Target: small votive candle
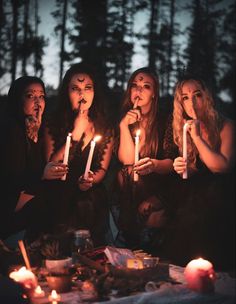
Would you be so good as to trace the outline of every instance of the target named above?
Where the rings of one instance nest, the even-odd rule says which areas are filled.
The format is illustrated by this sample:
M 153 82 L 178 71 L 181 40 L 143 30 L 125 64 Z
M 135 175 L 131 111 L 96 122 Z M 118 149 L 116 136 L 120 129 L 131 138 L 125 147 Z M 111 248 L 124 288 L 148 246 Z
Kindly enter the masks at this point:
M 208 261 L 201 258 L 197 259 L 196 259 L 189 262 L 186 267 L 184 273 L 187 284 L 188 287 L 193 290 L 198 292 L 205 293 L 209 293 L 214 291 L 214 286 L 215 278 L 216 278 L 212 263 Z
M 39 284 L 35 289 L 33 295 L 33 297 L 40 298 L 45 296 L 45 293 L 41 288 Z
M 49 294 L 48 299 L 53 303 L 58 303 L 56 302 L 60 301 L 61 297 L 56 291 L 57 290 L 52 290 L 50 296 Z

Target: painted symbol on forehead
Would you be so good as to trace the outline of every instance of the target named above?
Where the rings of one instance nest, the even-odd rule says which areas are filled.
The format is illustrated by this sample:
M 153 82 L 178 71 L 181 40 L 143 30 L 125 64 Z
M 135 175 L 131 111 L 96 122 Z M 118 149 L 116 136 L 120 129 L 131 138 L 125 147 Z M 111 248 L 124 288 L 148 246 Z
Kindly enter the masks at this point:
M 85 78 L 77 78 L 78 82 L 84 82 Z
M 140 76 L 139 79 L 141 82 L 143 80 L 143 76 Z

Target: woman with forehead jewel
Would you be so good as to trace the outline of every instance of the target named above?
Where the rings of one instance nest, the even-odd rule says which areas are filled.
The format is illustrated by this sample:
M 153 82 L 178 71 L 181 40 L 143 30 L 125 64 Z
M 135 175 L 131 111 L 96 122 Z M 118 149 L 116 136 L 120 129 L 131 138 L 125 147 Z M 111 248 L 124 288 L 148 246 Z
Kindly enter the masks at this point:
M 225 117 L 217 111 L 211 94 L 205 83 L 197 77 L 190 75 L 183 78 L 176 85 L 174 96 L 173 127 L 174 140 L 179 150 L 179 156 L 174 161 L 174 169 L 179 176 L 179 181 L 177 197 L 179 202 L 178 211 L 169 236 L 166 240 L 166 245 L 171 258 L 182 264 L 197 256 L 203 256 L 215 263 L 216 267 L 226 267 L 235 264 L 235 214 L 235 195 L 234 184 L 235 176 L 234 172 L 235 166 L 235 125 L 233 121 Z M 183 126 L 187 122 L 187 160 L 183 156 Z M 187 170 L 188 179 L 182 179 L 183 173 Z
M 46 96 L 44 84 L 42 80 L 36 77 L 30 76 L 24 76 L 13 81 L 8 93 L 6 115 L 1 123 L 1 139 L 3 144 L 0 150 L 0 157 L 1 167 L 0 174 L 1 194 L 2 198 L 0 206 L 0 228 L 1 237 L 4 238 L 31 225 L 31 230 L 33 230 L 33 225 L 38 232 L 47 224 L 43 180 L 55 178 L 53 168 L 53 163 L 46 164 L 45 158 L 43 157 L 42 138 L 43 115 L 45 107 L 45 102 Z
M 119 187 L 120 199 L 119 197 L 120 211 L 119 224 L 129 246 L 140 246 L 140 232 L 146 229 L 150 232 L 152 229 L 157 230 L 164 225 L 166 218 L 165 190 L 167 186 L 167 177 L 173 170 L 173 160 L 176 155 L 172 139 L 172 134 L 171 121 L 163 117 L 159 111 L 159 82 L 157 74 L 149 68 L 142 68 L 135 71 L 130 77 L 121 107 L 122 114 L 119 126 L 120 134 L 117 154 L 121 164 L 121 168 L 118 174 Z M 138 129 L 140 133 L 139 140 L 139 160 L 135 162 L 135 137 Z
M 105 227 L 108 217 L 108 208 L 105 188 L 102 182 L 105 176 L 111 159 L 113 140 L 113 132 L 107 120 L 104 105 L 104 98 L 101 94 L 101 89 L 92 68 L 86 64 L 82 63 L 78 63 L 71 66 L 64 76 L 60 89 L 58 97 L 58 110 L 48 121 L 45 135 L 46 155 L 47 160 L 58 161 L 57 170 L 59 188 L 63 189 L 67 188 L 67 194 L 61 195 L 65 197 L 65 202 L 58 213 L 57 222 L 64 230 L 72 228 L 75 229 L 90 229 L 95 245 L 102 245 L 105 241 L 104 237 Z M 71 144 L 69 153 L 68 170 L 65 182 L 60 180 L 64 173 L 61 170 L 61 164 L 64 156 L 67 133 L 71 133 Z M 91 142 L 96 135 L 100 135 L 101 139 L 96 144 L 90 171 L 87 177 L 84 176 L 85 168 L 90 148 Z M 59 194 L 61 190 L 57 188 Z M 60 208 L 56 206 L 57 211 Z

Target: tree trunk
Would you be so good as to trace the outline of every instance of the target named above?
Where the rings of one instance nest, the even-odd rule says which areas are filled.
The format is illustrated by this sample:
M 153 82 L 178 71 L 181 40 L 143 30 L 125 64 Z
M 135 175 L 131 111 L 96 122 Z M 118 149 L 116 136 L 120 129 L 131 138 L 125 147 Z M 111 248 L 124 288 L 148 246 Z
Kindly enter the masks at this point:
M 63 7 L 62 25 L 61 34 L 61 43 L 60 60 L 60 65 L 59 80 L 59 84 L 61 83 L 62 79 L 63 72 L 64 60 L 65 43 L 66 27 L 66 21 L 67 13 L 68 1 L 66 0 L 64 0 Z

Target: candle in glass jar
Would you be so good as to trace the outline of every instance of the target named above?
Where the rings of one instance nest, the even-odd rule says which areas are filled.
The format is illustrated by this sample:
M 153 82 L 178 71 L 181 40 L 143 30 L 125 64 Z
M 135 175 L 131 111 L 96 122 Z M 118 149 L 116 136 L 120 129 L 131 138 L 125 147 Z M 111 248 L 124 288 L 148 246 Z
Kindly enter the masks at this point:
M 141 130 L 140 132 L 139 128 L 136 132 L 135 141 L 135 148 L 134 163 L 135 165 L 138 162 L 139 158 L 139 143 Z M 139 177 L 140 176 L 136 173 L 138 172 L 134 172 L 134 181 L 138 181 Z
M 196 259 L 189 262 L 186 267 L 184 273 L 187 284 L 189 288 L 198 292 L 206 293 L 208 292 L 212 292 L 214 291 L 215 271 L 214 271 L 212 263 L 208 261 L 201 258 L 197 259 Z
M 72 134 L 70 133 L 69 132 L 66 140 L 65 150 L 64 155 L 63 164 L 67 164 L 66 165 L 68 164 L 69 154 L 70 146 L 71 142 L 71 138 Z M 65 180 L 66 178 L 66 174 L 64 174 L 62 178 L 61 179 L 61 180 Z
M 95 136 L 93 140 L 91 141 L 89 154 L 88 157 L 85 170 L 84 175 L 84 179 L 87 179 L 88 178 L 88 174 L 90 170 L 91 165 L 94 152 L 95 146 L 97 141 L 100 140 L 101 136 L 100 135 L 96 135 L 98 136 Z
M 187 133 L 189 125 L 187 122 L 184 124 L 183 131 L 183 157 L 186 161 L 187 162 L 188 155 L 187 154 Z M 182 177 L 183 179 L 187 179 L 188 177 L 187 167 L 186 169 L 183 173 Z

